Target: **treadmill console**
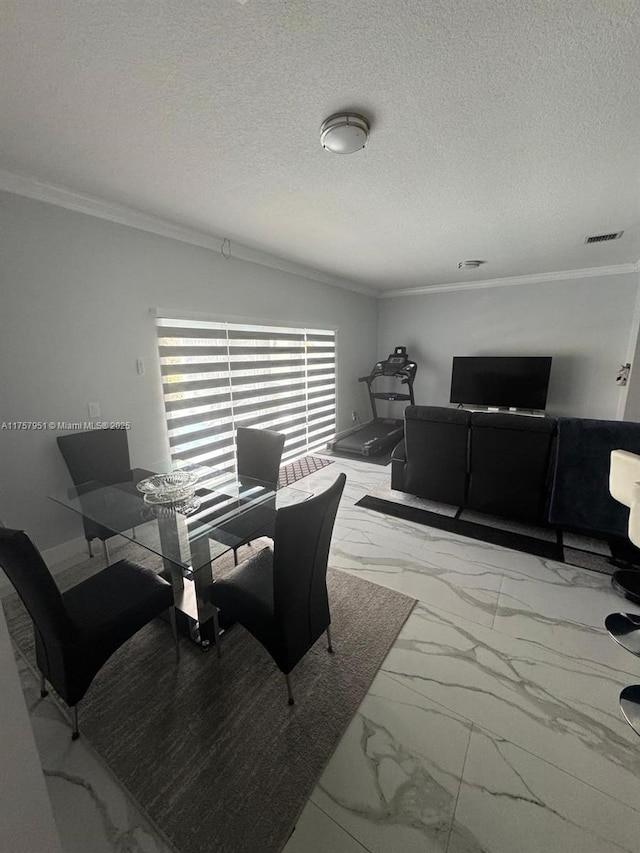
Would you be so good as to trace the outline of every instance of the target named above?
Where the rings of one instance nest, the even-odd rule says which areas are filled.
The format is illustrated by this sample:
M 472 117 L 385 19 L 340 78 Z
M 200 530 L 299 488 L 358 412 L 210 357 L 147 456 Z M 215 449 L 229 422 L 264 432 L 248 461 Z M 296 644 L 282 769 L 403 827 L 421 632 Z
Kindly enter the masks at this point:
M 408 381 L 409 377 L 413 378 L 417 369 L 417 365 L 409 359 L 406 346 L 395 347 L 393 354 L 392 352 L 386 360 L 376 363 L 370 375 L 370 380 L 377 376 L 400 376 L 405 384 Z

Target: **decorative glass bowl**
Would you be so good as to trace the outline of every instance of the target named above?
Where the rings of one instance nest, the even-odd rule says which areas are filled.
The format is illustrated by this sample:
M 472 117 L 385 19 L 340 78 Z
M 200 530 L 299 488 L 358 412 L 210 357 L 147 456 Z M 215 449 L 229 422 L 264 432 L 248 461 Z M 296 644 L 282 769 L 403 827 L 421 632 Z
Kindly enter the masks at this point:
M 164 474 L 158 474 L 145 479 L 137 484 L 137 489 L 143 494 L 145 503 L 155 506 L 167 506 L 178 507 L 193 499 L 195 491 L 195 484 L 199 476 L 196 472 L 180 471 L 175 471 Z
M 198 479 L 198 474 L 195 472 L 181 471 L 174 471 L 166 474 L 157 474 L 141 481 L 137 485 L 137 489 L 145 495 L 164 496 L 169 498 L 192 487 Z
M 143 497 L 145 503 L 156 506 L 159 505 L 169 505 L 178 504 L 188 500 L 194 496 L 195 489 L 192 485 L 187 487 L 178 489 L 168 492 L 152 492 L 144 493 Z
M 144 511 L 148 518 L 157 518 L 168 517 L 178 515 L 189 515 L 195 512 L 200 508 L 201 502 L 201 498 L 195 495 L 189 498 L 175 502 L 166 502 L 156 505 L 148 505 Z

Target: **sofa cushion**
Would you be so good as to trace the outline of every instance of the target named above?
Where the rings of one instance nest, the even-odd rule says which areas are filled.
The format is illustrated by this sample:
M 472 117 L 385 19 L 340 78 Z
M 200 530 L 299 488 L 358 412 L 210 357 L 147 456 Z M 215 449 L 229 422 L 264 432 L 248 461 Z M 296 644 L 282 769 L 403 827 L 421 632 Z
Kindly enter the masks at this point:
M 431 407 L 411 406 L 405 410 L 405 441 L 407 462 L 404 473 L 404 490 L 421 497 L 458 506 L 464 504 L 466 498 L 467 476 L 468 438 L 470 412 L 442 407 Z
M 504 429 L 512 431 L 536 432 L 556 434 L 557 426 L 557 419 L 553 417 L 540 417 L 510 413 L 473 412 L 471 416 L 471 426 L 488 427 L 495 429 Z
M 610 497 L 609 488 L 610 455 L 612 450 L 621 449 L 640 454 L 640 424 L 631 422 L 572 418 L 558 418 L 558 444 L 556 465 L 552 489 L 549 518 L 552 523 L 566 527 L 591 530 L 626 538 L 629 514 L 629 510 Z
M 467 507 L 478 511 L 534 523 L 545 522 L 550 468 L 556 423 L 556 419 L 495 413 L 473 413 L 471 420 L 470 463 L 470 478 Z
M 408 406 L 405 410 L 405 421 L 421 421 L 450 424 L 456 424 L 468 426 L 472 414 L 469 410 L 444 407 L 430 406 Z

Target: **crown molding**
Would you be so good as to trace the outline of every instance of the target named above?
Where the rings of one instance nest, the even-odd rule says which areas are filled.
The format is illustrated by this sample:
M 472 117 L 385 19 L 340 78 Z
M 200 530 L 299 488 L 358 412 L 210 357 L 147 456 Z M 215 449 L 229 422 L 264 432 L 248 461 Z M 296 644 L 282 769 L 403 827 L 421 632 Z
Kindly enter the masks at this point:
M 221 254 L 224 238 L 182 226 L 175 222 L 148 214 L 122 205 L 79 193 L 23 175 L 0 169 L 0 190 L 43 202 L 216 252 Z M 390 298 L 465 290 L 534 284 L 554 281 L 626 274 L 640 272 L 640 262 L 601 267 L 562 271 L 476 281 L 468 281 L 391 290 L 377 290 L 296 262 L 252 248 L 233 240 L 231 260 L 242 260 L 371 297 Z
M 457 282 L 453 283 L 383 291 L 378 294 L 379 298 L 389 298 L 457 291 L 535 284 L 555 281 L 627 274 L 640 272 L 640 261 L 637 262 L 608 266 L 551 272 L 493 279 L 473 282 Z
M 77 212 L 165 237 L 220 253 L 225 238 L 182 226 L 177 223 L 118 204 L 68 190 L 62 187 L 0 169 L 0 190 L 40 201 Z M 368 296 L 379 296 L 378 291 L 353 282 L 292 261 L 257 250 L 233 240 L 231 244 L 231 259 L 246 261 Z
M 379 294 L 379 298 L 387 298 L 445 292 L 482 289 L 496 287 L 502 287 L 534 284 L 557 281 L 627 274 L 640 272 L 640 262 L 609 266 L 560 271 L 470 282 L 459 282 L 398 290 L 392 290 L 384 291 Z

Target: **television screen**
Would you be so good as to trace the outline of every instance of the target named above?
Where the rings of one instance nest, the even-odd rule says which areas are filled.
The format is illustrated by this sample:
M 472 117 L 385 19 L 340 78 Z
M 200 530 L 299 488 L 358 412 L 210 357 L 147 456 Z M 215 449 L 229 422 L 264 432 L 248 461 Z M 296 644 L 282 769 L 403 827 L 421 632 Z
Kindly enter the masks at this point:
M 453 357 L 453 364 L 450 402 L 491 407 L 533 409 L 540 410 L 545 408 L 552 357 L 522 357 Z

